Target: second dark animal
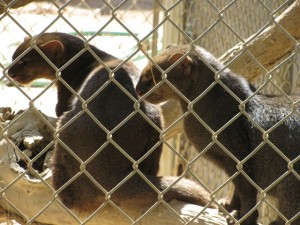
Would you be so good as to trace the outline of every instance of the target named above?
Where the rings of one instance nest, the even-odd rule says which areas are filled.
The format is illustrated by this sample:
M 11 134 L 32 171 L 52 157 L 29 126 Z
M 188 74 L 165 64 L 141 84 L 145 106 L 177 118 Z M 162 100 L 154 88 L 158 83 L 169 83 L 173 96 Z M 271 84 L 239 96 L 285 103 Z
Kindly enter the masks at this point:
M 184 119 L 184 129 L 188 137 L 198 150 L 202 151 L 209 145 L 205 155 L 230 176 L 239 173 L 233 180 L 235 187 L 234 195 L 231 201 L 226 207 L 237 219 L 244 218 L 243 224 L 252 225 L 257 223 L 258 213 L 255 208 L 257 192 L 264 190 L 266 194 L 276 197 L 279 204 L 278 209 L 292 225 L 300 225 L 300 218 L 293 219 L 300 211 L 300 182 L 299 178 L 300 170 L 300 119 L 299 114 L 300 108 L 296 103 L 300 96 L 266 96 L 253 93 L 253 89 L 245 79 L 227 70 L 223 70 L 223 65 L 213 56 L 202 48 L 198 47 L 191 49 L 189 45 L 183 46 L 171 46 L 153 59 L 156 64 L 164 71 L 168 70 L 166 74 L 162 74 L 154 64 L 149 63 L 142 72 L 137 88 L 137 93 L 142 96 L 147 94 L 146 100 L 153 103 L 159 103 L 171 99 L 178 99 L 183 112 L 193 110 Z M 279 217 L 270 224 L 283 225 L 284 221 Z M 259 188 L 257 189 L 248 179 L 252 180 Z M 229 224 L 233 223 L 228 216 Z M 180 93 L 187 98 L 181 98 Z M 244 216 L 252 210 L 249 216 Z

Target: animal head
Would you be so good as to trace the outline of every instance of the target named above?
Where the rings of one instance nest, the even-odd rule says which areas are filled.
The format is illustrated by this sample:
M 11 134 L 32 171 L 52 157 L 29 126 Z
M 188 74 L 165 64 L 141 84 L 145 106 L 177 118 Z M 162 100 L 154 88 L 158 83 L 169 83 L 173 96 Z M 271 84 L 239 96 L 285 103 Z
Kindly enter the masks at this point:
M 10 67 L 8 71 L 8 75 L 17 82 L 21 84 L 27 84 L 37 79 L 43 78 L 53 80 L 55 77 L 55 71 L 36 49 L 32 48 L 25 54 L 20 58 Z M 54 39 L 44 38 L 42 36 L 36 40 L 36 45 L 48 58 L 52 63 L 58 67 L 62 63 L 64 51 L 64 45 L 59 41 Z M 15 60 L 30 47 L 32 39 L 30 38 L 25 38 L 23 43 L 16 49 L 12 57 L 13 61 Z
M 191 72 L 193 60 L 190 56 L 186 56 L 185 53 L 188 50 L 183 46 L 174 46 L 172 45 L 160 54 L 153 58 L 154 63 L 150 62 L 148 64 L 143 70 L 140 77 L 136 90 L 139 96 L 144 96 L 149 90 L 151 93 L 145 99 L 150 102 L 156 104 L 171 99 L 175 99 L 180 98 L 171 86 L 171 85 L 166 82 L 166 80 L 171 83 L 174 87 L 184 94 L 188 85 L 189 81 L 189 76 Z M 162 73 L 160 69 L 165 72 L 167 73 Z

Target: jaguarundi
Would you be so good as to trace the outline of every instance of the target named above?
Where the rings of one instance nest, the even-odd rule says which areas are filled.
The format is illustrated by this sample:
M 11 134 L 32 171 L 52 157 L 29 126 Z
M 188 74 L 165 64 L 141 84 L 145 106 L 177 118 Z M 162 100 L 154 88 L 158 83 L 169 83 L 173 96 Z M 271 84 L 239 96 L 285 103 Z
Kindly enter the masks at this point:
M 36 39 L 36 44 L 41 51 L 59 68 L 64 65 L 77 54 L 83 50 L 85 45 L 84 40 L 69 34 L 54 32 L 56 33 L 45 33 Z M 57 77 L 55 71 L 43 57 L 33 48 L 28 52 L 11 67 L 8 72 L 11 77 L 19 83 L 25 84 L 29 83 L 38 78 L 44 78 L 53 80 Z M 72 88 L 77 92 L 84 84 L 85 80 L 95 68 L 101 65 L 93 55 L 88 51 L 86 51 L 61 71 L 61 78 Z M 143 145 L 140 145 L 140 149 L 144 154 L 154 146 L 159 140 L 159 132 L 157 131 L 139 115 L 137 115 L 136 123 L 145 129 L 140 135 L 144 135 Z M 74 96 L 62 82 L 57 81 L 58 96 L 58 100 L 56 108 L 57 114 L 61 116 L 64 111 L 70 110 Z M 143 172 L 147 174 L 156 175 L 159 168 L 159 161 L 162 148 L 160 144 L 154 152 L 145 161 L 145 166 L 142 167 Z M 161 126 L 160 115 L 159 108 L 143 101 L 140 108 L 159 129 Z M 94 46 L 90 45 L 91 50 L 103 61 L 116 60 L 116 57 L 100 50 Z M 21 54 L 30 46 L 31 39 L 25 38 L 24 42 L 16 50 L 13 56 L 13 60 Z M 133 108 L 132 102 L 127 100 L 127 96 L 120 96 L 119 101 L 124 103 L 124 107 L 126 106 L 129 113 Z M 107 111 L 107 117 L 114 109 L 114 105 L 111 105 L 111 109 Z M 136 73 L 137 69 L 132 63 L 132 70 Z M 124 139 L 129 135 L 124 131 Z M 127 84 L 122 84 L 132 86 L 132 82 Z
M 184 119 L 184 129 L 188 138 L 194 145 L 199 152 L 203 151 L 207 146 L 212 144 L 204 155 L 222 169 L 230 176 L 239 173 L 233 180 L 235 190 L 231 202 L 222 202 L 226 209 L 239 220 L 249 211 L 254 210 L 241 224 L 257 224 L 258 216 L 258 211 L 254 208 L 257 203 L 256 196 L 259 191 L 265 190 L 267 195 L 275 196 L 279 202 L 278 210 L 290 221 L 300 210 L 300 162 L 299 158 L 300 150 L 300 108 L 296 103 L 300 96 L 269 96 L 258 94 L 246 80 L 227 69 L 211 54 L 199 46 L 192 48 L 188 45 L 172 45 L 153 59 L 157 66 L 150 62 L 143 70 L 136 88 L 137 93 L 149 102 L 156 104 L 172 99 L 179 99 L 183 113 L 192 109 L 195 114 L 189 113 Z M 279 217 L 270 224 L 280 225 L 286 223 Z M 260 187 L 258 189 L 245 178 L 248 177 Z M 300 224 L 299 216 L 295 221 L 291 220 L 292 225 Z M 158 70 L 157 65 L 164 71 L 168 70 L 165 75 Z M 234 223 L 229 215 L 227 219 L 229 224 Z M 185 96 L 187 100 L 180 97 L 179 92 Z M 277 179 L 280 180 L 271 186 Z
M 75 36 L 64 33 L 54 32 L 52 33 L 44 33 L 35 39 L 35 44 L 55 66 L 59 69 L 65 65 L 67 66 L 61 70 L 61 78 L 76 92 L 78 91 L 83 82 L 91 71 L 100 64 L 97 57 L 104 62 L 117 58 L 91 45 L 89 45 L 90 50 L 97 56 L 95 57 L 89 50 L 85 50 L 85 42 L 81 39 Z M 56 71 L 41 55 L 35 48 L 32 48 L 11 66 L 8 71 L 8 75 L 17 82 L 21 84 L 28 84 L 37 79 L 43 78 L 51 80 L 56 79 Z M 58 117 L 64 112 L 70 109 L 73 94 L 60 80 L 56 81 L 58 101 L 56 107 L 56 113 Z M 33 38 L 26 37 L 23 43 L 18 46 L 13 55 L 12 59 L 15 60 L 33 44 Z M 76 59 L 69 64 L 67 64 L 72 58 Z

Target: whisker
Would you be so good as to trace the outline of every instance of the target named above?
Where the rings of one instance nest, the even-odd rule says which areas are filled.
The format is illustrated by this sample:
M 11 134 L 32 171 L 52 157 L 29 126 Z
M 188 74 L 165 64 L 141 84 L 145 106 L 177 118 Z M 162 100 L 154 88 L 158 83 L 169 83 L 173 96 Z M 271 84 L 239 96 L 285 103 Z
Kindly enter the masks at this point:
M 152 78 L 154 85 L 157 85 L 157 83 L 155 79 L 155 77 L 153 71 L 153 66 L 150 67 Z

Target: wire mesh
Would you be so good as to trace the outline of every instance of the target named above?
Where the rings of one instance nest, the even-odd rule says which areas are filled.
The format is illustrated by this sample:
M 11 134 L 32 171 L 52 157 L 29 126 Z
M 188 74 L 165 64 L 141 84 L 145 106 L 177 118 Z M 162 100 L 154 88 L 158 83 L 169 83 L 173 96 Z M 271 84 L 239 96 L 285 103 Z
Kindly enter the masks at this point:
M 43 33 L 58 31 L 74 35 L 83 39 L 86 44 L 91 44 L 124 60 L 131 60 L 142 70 L 148 61 L 170 43 L 193 43 L 201 46 L 219 57 L 229 49 L 257 32 L 269 23 L 273 16 L 279 15 L 294 1 L 273 0 L 235 1 L 223 0 L 184 0 L 172 1 L 130 0 L 123 1 L 119 0 L 96 1 L 92 0 L 66 0 L 56 1 L 52 0 L 45 2 L 34 2 L 21 8 L 13 9 L 10 4 L 8 8 L 0 17 L 0 42 L 5 44 L 0 45 L 0 71 L 3 75 L 0 79 L 1 85 L 0 90 L 6 97 L 0 103 L 2 107 L 11 107 L 15 110 L 30 108 L 38 109 L 49 116 L 55 116 L 55 105 L 57 101 L 55 83 L 44 80 L 38 80 L 29 87 L 20 87 L 7 77 L 7 71 L 11 64 L 12 54 L 25 36 L 34 37 Z M 164 145 L 165 151 L 163 158 L 167 161 L 167 167 L 161 169 L 161 175 L 185 175 L 199 182 L 210 191 L 218 189 L 229 178 L 214 165 L 201 157 L 186 138 L 183 133 Z M 264 77 L 257 79 L 254 83 L 261 93 L 270 94 L 290 94 L 299 93 L 300 82 L 299 77 L 299 66 L 300 62 L 298 53 L 279 67 L 268 78 Z M 29 160 L 28 168 L 1 191 L 5 203 L 24 219 L 23 224 L 33 224 L 36 219 L 50 208 L 52 201 L 56 200 L 58 196 L 54 196 L 45 207 L 34 213 L 34 217 L 30 218 L 26 215 L 24 206 L 16 206 L 12 200 L 5 198 L 5 194 L 14 184 L 19 182 L 30 171 L 36 171 L 30 167 L 45 151 Z M 98 188 L 104 191 L 108 200 L 93 214 L 82 221 L 63 205 L 63 209 L 79 224 L 92 221 L 95 215 L 105 207 L 109 205 L 130 223 L 136 223 L 124 211 L 109 199 L 115 189 L 107 193 L 84 169 L 83 171 Z M 139 165 L 109 137 L 133 116 L 141 111 L 135 105 L 135 111 L 112 131 L 106 130 L 108 137 L 107 143 L 112 143 L 135 165 Z M 269 223 L 274 217 L 274 210 L 266 204 L 260 208 L 263 212 L 260 221 L 263 225 Z M 217 194 L 218 198 L 231 195 L 233 188 L 232 184 L 228 182 Z M 104 126 L 95 119 L 87 109 L 83 107 L 85 112 L 101 127 L 105 130 Z M 130 97 L 129 93 L 111 77 L 109 81 L 116 84 Z M 128 178 L 137 173 L 147 180 L 137 168 Z M 59 129 L 53 139 L 59 141 Z M 93 99 L 93 95 L 90 100 L 82 100 L 83 106 Z M 166 204 L 159 195 L 158 203 Z M 60 73 L 64 68 L 57 68 L 56 74 Z M 76 154 L 71 154 L 79 161 L 83 163 Z M 187 173 L 185 165 L 191 165 Z M 22 150 L 15 148 L 22 156 Z M 122 182 L 116 187 L 116 191 L 123 183 Z M 70 183 L 81 174 L 77 174 Z M 192 164 L 188 163 L 198 157 Z M 40 173 L 33 172 L 36 177 Z M 47 183 L 49 191 L 53 191 Z M 40 113 L 39 118 L 45 118 Z M 101 152 L 101 147 L 95 154 Z M 12 6 L 18 1 L 14 0 Z M 3 139 L 9 139 L 3 135 Z
M 214 54 L 215 56 L 220 57 L 228 50 L 257 32 L 264 26 L 270 22 L 273 14 L 278 15 L 294 1 L 263 1 L 257 0 L 249 2 L 245 1 L 195 1 L 185 1 L 181 3 L 184 10 L 180 10 L 180 16 L 176 16 L 182 19 L 180 25 L 185 32 L 185 35 L 180 34 L 177 29 L 169 24 L 167 29 L 172 30 L 174 35 L 179 34 L 178 43 L 191 43 L 190 39 L 194 40 L 198 39 L 196 43 Z M 298 94 L 297 82 L 299 71 L 299 52 L 296 56 L 284 63 L 272 73 L 272 77 L 268 79 L 264 76 L 257 78 L 252 84 L 257 88 L 262 87 L 259 93 L 268 94 L 282 95 L 282 91 L 287 94 Z M 213 190 L 214 190 L 229 178 L 214 165 L 201 157 L 192 165 L 191 170 L 206 184 Z M 187 141 L 184 135 L 181 138 L 181 143 L 176 145 L 177 150 L 189 160 L 193 159 L 198 155 L 198 151 Z M 267 224 L 275 218 L 276 214 L 267 204 L 263 204 L 260 210 L 262 211 L 260 220 L 262 224 Z M 228 184 L 218 193 L 218 197 L 223 197 L 233 192 L 233 188 L 232 184 Z M 178 159 L 177 170 L 178 174 L 181 174 L 186 164 Z M 211 171 L 212 176 L 207 176 L 206 171 Z

